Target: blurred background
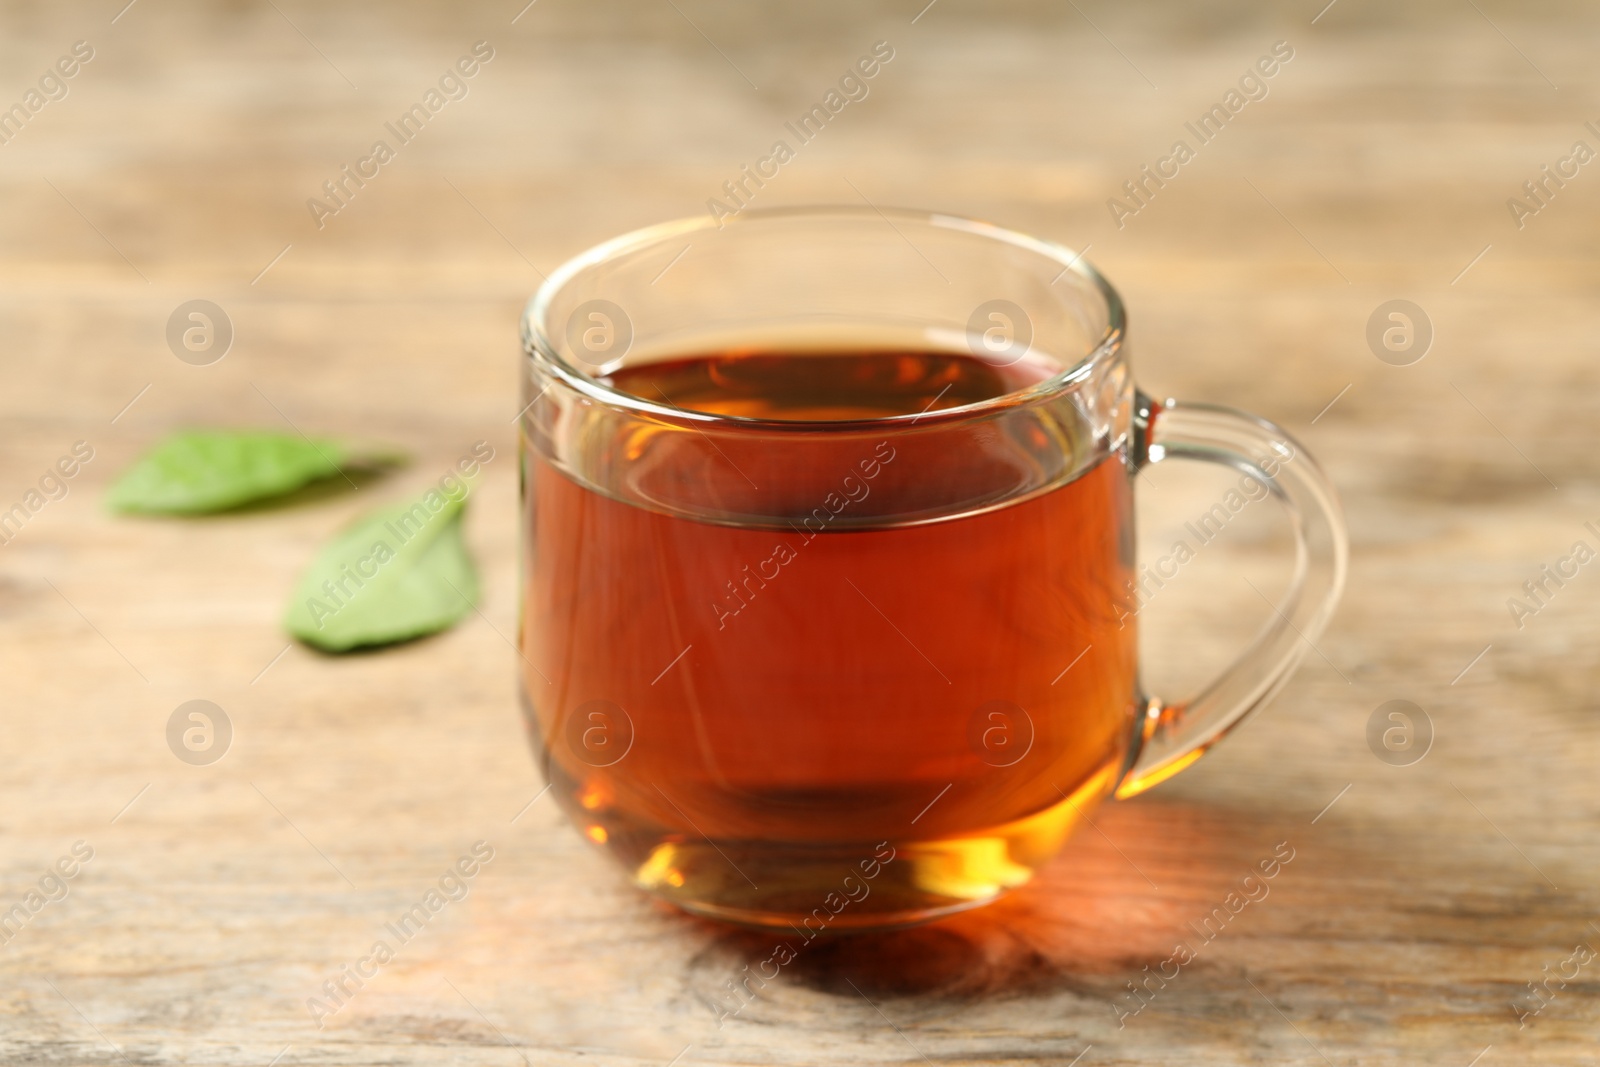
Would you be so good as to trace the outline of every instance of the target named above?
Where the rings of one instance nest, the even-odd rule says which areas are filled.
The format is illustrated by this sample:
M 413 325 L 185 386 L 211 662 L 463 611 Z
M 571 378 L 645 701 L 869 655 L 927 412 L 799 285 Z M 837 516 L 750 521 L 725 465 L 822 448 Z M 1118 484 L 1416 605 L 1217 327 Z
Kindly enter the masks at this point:
M 82 840 L 94 859 L 0 951 L 0 1058 L 9 1063 L 1125 1063 L 1588 1063 L 1600 1017 L 1579 945 L 1598 944 L 1594 689 L 1600 631 L 1587 567 L 1519 620 L 1507 604 L 1600 521 L 1595 444 L 1600 118 L 1592 5 L 1471 0 L 1408 3 L 760 2 L 307 3 L 302 0 L 0 4 L 0 192 L 0 511 L 81 440 L 94 458 L 0 549 L 0 915 Z M 780 138 L 798 151 L 750 204 L 870 203 L 970 214 L 1084 250 L 1128 301 L 1135 371 L 1148 393 L 1231 404 L 1279 422 L 1311 448 L 1341 488 L 1353 536 L 1351 583 L 1339 615 L 1278 701 L 1190 773 L 1104 815 L 1041 880 L 993 907 L 931 928 L 821 946 L 719 1027 L 716 997 L 771 945 L 648 905 L 556 816 L 525 749 L 515 695 L 517 314 L 540 280 L 568 257 L 626 229 L 701 212 Z M 292 581 L 329 533 L 375 502 L 424 486 L 480 438 L 497 450 L 466 527 L 485 581 L 481 610 L 446 635 L 382 653 L 334 660 L 290 643 L 277 624 Z M 408 470 L 323 503 L 182 523 L 110 517 L 98 496 L 121 469 L 170 429 L 244 425 L 386 441 L 414 455 Z M 1142 613 L 1152 688 L 1181 694 L 1228 660 L 1272 610 L 1238 580 L 1282 584 L 1282 518 L 1263 505 L 1196 561 Z M 475 887 L 319 1029 L 305 1007 L 477 839 L 496 849 Z M 1128 991 L 1280 841 L 1298 850 L 1271 892 L 1149 1000 Z M 1142 558 L 1158 557 L 1232 480 L 1171 466 L 1140 479 Z M 201 697 L 228 710 L 232 747 L 206 768 L 175 760 L 164 733 L 174 706 Z M 175 307 L 212 300 L 233 329 L 226 357 L 202 366 L 177 358 L 166 331 Z M 787 130 L 881 42 L 893 53 L 867 87 L 803 147 Z M 1369 721 L 1391 699 L 1417 706 L 1415 747 L 1402 756 L 1369 744 Z M 1195 151 L 1171 178 L 1127 192 L 1182 139 Z M 359 186 L 344 177 L 383 139 L 395 153 Z M 426 124 L 403 140 L 387 128 L 437 90 Z M 1229 121 L 1203 144 L 1188 127 L 1221 103 Z M 1381 341 L 1398 299 L 1415 337 Z

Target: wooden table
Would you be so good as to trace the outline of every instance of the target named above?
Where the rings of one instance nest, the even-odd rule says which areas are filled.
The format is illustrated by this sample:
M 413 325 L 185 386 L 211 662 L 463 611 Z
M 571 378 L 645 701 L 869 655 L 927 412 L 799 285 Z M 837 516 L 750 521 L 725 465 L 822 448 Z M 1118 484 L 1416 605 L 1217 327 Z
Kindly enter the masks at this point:
M 900 3 L 872 5 L 594 4 L 343 5 L 74 2 L 3 7 L 0 104 L 10 105 L 83 39 L 94 55 L 0 150 L 0 511 L 82 440 L 94 456 L 0 551 L 0 912 L 22 902 L 59 860 L 75 874 L 0 949 L 0 1061 L 10 1064 L 753 1064 L 966 1063 L 1593 1064 L 1600 962 L 1568 963 L 1577 945 L 1600 945 L 1596 684 L 1600 663 L 1600 569 L 1587 564 L 1518 628 L 1506 604 L 1600 520 L 1595 341 L 1600 165 L 1581 166 L 1520 229 L 1505 202 L 1582 140 L 1598 148 L 1593 11 L 1575 4 L 1367 4 L 1203 5 Z M 544 272 L 600 238 L 696 211 L 882 39 L 895 59 L 756 199 L 937 206 L 1082 245 L 1129 299 L 1140 379 L 1151 392 L 1232 403 L 1281 421 L 1317 452 L 1341 487 L 1353 534 L 1352 580 L 1337 620 L 1276 704 L 1191 771 L 1143 798 L 1110 807 L 1038 881 L 990 908 L 922 929 L 819 945 L 719 1029 L 714 997 L 772 939 L 691 920 L 641 898 L 539 798 L 514 691 L 516 314 Z M 376 654 L 330 659 L 289 643 L 277 624 L 293 577 L 328 534 L 361 510 L 428 483 L 480 437 L 498 450 L 467 528 L 487 586 L 481 613 L 440 637 Z M 168 429 L 193 423 L 295 428 L 393 442 L 416 457 L 406 472 L 290 506 L 191 522 L 115 519 L 98 502 L 110 478 Z M 1266 615 L 1240 575 L 1268 587 L 1281 563 L 1274 517 L 1261 508 L 1147 609 L 1151 681 L 1174 693 L 1221 664 Z M 480 839 L 494 852 L 470 886 L 318 1029 L 305 1006 Z M 319 229 L 306 204 L 482 39 L 494 58 Z M 1118 229 L 1107 204 L 1280 41 L 1294 57 Z M 1158 552 L 1218 491 L 1203 471 L 1158 468 L 1142 483 L 1144 553 Z M 176 306 L 201 297 L 224 307 L 236 334 L 226 359 L 203 367 L 176 360 L 163 335 Z M 1435 330 L 1427 357 L 1407 367 L 1379 361 L 1365 339 L 1373 309 L 1400 297 L 1421 305 Z M 1391 767 L 1368 749 L 1368 719 L 1393 698 L 1425 708 L 1435 737 L 1419 763 Z M 167 748 L 168 717 L 191 698 L 221 705 L 234 735 L 221 761 L 191 767 Z M 1194 928 L 1280 842 L 1296 857 L 1213 941 Z M 1134 1016 L 1125 993 L 1182 940 L 1202 947 Z M 1566 971 L 1536 1016 L 1527 983 Z

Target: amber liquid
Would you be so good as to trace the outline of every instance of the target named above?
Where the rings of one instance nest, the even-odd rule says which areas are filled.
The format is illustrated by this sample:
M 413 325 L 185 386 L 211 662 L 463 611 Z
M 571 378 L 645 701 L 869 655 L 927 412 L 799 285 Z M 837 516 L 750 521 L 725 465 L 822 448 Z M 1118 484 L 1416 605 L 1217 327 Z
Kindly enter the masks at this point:
M 786 522 L 753 526 L 690 519 L 580 485 L 533 450 L 526 469 L 527 541 L 523 643 L 530 728 L 554 793 L 584 833 L 616 857 L 639 885 L 700 914 L 811 933 L 917 921 L 982 902 L 1027 880 L 1123 772 L 1136 700 L 1134 624 L 1119 607 L 1132 571 L 1131 500 L 1125 460 L 1112 450 L 1067 482 L 968 516 L 904 526 L 861 519 L 926 497 L 930 485 L 991 476 L 994 463 L 967 449 L 936 455 L 889 432 L 829 451 L 825 470 L 795 468 L 782 436 L 698 466 L 687 484 L 710 500 L 732 499 L 761 483 L 803 487 Z M 842 356 L 801 353 L 723 354 L 623 369 L 612 384 L 644 398 L 701 411 L 780 420 L 862 419 L 939 410 L 1008 393 L 1048 373 L 1041 367 L 996 368 L 964 355 L 903 351 Z M 672 434 L 619 443 L 641 470 L 673 470 Z

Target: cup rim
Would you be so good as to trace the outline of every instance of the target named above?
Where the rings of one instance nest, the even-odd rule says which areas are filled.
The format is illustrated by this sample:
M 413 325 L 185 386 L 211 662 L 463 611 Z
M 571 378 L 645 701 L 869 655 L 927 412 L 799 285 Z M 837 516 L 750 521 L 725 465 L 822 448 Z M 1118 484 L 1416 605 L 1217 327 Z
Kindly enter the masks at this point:
M 1125 307 L 1117 291 L 1081 254 L 1063 245 L 971 217 L 906 208 L 846 205 L 803 205 L 743 211 L 734 219 L 716 220 L 703 215 L 676 219 L 633 230 L 593 246 L 564 262 L 545 279 L 526 305 L 520 322 L 524 353 L 568 387 L 598 403 L 667 422 L 699 428 L 706 424 L 774 432 L 859 431 L 962 421 L 1053 399 L 1092 375 L 1096 367 L 1118 356 L 1126 331 Z M 1069 271 L 1090 284 L 1106 303 L 1106 328 L 1078 361 L 1045 379 L 995 397 L 940 410 L 852 420 L 776 420 L 715 413 L 654 402 L 618 388 L 589 375 L 564 358 L 550 339 L 546 317 L 557 293 L 580 272 L 605 260 L 664 241 L 713 228 L 758 225 L 763 222 L 795 217 L 875 219 L 892 224 L 893 219 L 966 232 L 1032 251 L 1063 266 L 1051 286 Z

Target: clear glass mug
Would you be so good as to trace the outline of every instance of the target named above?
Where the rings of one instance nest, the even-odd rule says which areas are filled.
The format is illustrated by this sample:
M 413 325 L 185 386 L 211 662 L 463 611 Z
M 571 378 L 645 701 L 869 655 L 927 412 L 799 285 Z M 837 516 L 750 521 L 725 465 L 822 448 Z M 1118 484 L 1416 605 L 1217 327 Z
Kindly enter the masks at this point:
M 1134 796 L 1186 767 L 1280 687 L 1330 617 L 1346 572 L 1346 534 L 1329 480 L 1282 428 L 1227 408 L 1150 400 L 1133 387 L 1122 302 L 1107 282 L 1070 249 L 973 220 L 919 212 L 814 208 L 665 223 L 609 241 L 563 265 L 539 290 L 523 316 L 521 659 L 526 725 L 552 793 L 582 833 L 621 863 L 635 884 L 696 914 L 815 934 L 911 923 L 981 904 L 1028 880 L 1102 800 Z M 1191 699 L 1167 703 L 1142 692 L 1137 661 L 1131 478 L 1145 465 L 1177 458 L 1219 463 L 1254 478 L 1287 509 L 1298 544 L 1290 584 L 1269 625 L 1217 679 Z M 950 382 L 925 405 L 875 415 L 843 410 L 822 419 L 777 418 L 734 403 L 673 403 L 665 369 L 690 356 L 729 352 L 829 358 L 802 368 L 914 379 L 939 368 Z M 1011 383 L 965 396 L 967 370 Z M 659 395 L 618 387 L 643 373 Z

